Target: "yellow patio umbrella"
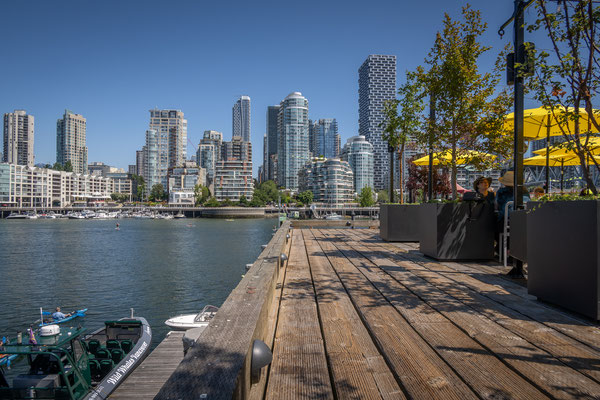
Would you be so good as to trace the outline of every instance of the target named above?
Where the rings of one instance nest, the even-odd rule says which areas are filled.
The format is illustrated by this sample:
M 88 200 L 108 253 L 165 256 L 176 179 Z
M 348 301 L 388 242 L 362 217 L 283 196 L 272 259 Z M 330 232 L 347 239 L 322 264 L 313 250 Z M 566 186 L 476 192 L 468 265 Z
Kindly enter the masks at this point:
M 549 142 L 550 136 L 556 136 L 564 134 L 561 126 L 567 134 L 575 132 L 575 121 L 569 118 L 565 119 L 565 114 L 574 112 L 575 108 L 569 107 L 558 106 L 553 108 L 542 107 L 524 110 L 524 118 L 523 135 L 525 140 L 547 139 L 547 150 L 549 147 Z M 579 120 L 580 132 L 588 132 L 597 133 L 598 131 L 589 121 L 588 114 L 584 108 L 579 108 Z M 514 112 L 507 115 L 504 126 L 505 131 L 514 131 Z M 549 171 L 547 167 L 546 172 L 546 187 L 549 188 Z M 600 120 L 600 110 L 594 110 L 594 115 Z
M 552 146 L 535 151 L 532 153 L 545 156 L 549 150 L 550 152 L 550 157 L 555 156 L 561 156 L 576 155 L 575 151 L 565 148 L 562 144 L 558 144 Z M 580 143 L 584 146 L 590 151 L 591 155 L 600 155 L 600 137 L 590 137 L 589 140 L 585 138 L 580 139 Z M 587 140 L 587 147 L 585 144 Z
M 567 134 L 575 132 L 575 121 L 570 119 L 564 120 L 565 112 L 573 113 L 574 109 L 570 107 L 566 109 L 562 106 L 558 106 L 553 109 L 542 107 L 524 110 L 524 140 L 534 140 L 546 138 L 550 136 L 555 136 L 562 135 L 561 124 Z M 580 132 L 588 132 L 588 115 L 584 108 L 579 108 L 579 116 Z M 507 115 L 504 126 L 505 131 L 514 131 L 514 112 Z M 589 128 L 592 133 L 597 133 L 598 131 L 591 123 Z M 600 120 L 600 110 L 594 110 L 594 115 Z
M 544 155 L 539 155 L 522 160 L 524 165 L 533 166 L 544 166 L 561 167 L 561 178 L 560 189 L 562 193 L 563 188 L 564 166 L 576 166 L 581 165 L 580 159 L 577 155 L 573 153 L 574 154 L 558 155 L 554 155 L 547 157 Z M 595 160 L 600 161 L 600 156 L 594 156 Z M 548 192 L 550 187 L 547 187 Z
M 472 150 L 467 150 L 457 149 L 457 157 L 456 161 L 457 165 L 463 165 L 468 163 L 475 158 L 494 158 L 497 156 L 489 154 Z M 437 165 L 442 164 L 447 165 L 451 163 L 452 157 L 452 153 L 450 149 L 439 152 L 433 153 L 433 165 Z M 414 164 L 418 166 L 429 166 L 429 155 L 425 156 L 413 161 Z

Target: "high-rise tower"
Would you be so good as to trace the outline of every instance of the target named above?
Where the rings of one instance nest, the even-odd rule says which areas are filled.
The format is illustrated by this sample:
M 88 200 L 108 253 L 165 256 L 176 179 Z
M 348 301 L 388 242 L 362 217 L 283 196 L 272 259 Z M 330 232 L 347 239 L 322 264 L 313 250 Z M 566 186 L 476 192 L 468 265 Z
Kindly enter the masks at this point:
M 389 157 L 387 144 L 382 138 L 383 128 L 379 126 L 384 120 L 383 110 L 385 100 L 392 100 L 396 98 L 396 56 L 390 55 L 370 55 L 359 69 L 359 135 L 365 136 L 366 140 L 374 146 L 374 184 L 376 189 L 385 189 L 388 184 L 387 179 L 389 172 Z
M 3 152 L 2 161 L 7 163 L 31 166 L 34 166 L 34 117 L 27 114 L 25 110 L 16 110 L 12 113 L 8 113 L 4 114 L 3 144 Z
M 151 161 L 149 157 L 146 157 L 146 163 L 154 162 L 156 165 L 146 167 L 146 170 L 156 171 L 155 175 L 159 181 L 154 183 L 160 183 L 167 189 L 167 179 L 168 169 L 183 166 L 187 156 L 187 120 L 184 119 L 184 113 L 179 110 L 164 110 L 154 109 L 150 111 L 150 119 L 148 132 L 152 131 L 156 131 L 156 139 L 153 133 L 150 138 L 153 146 L 156 141 L 156 155 Z M 148 191 L 152 186 L 148 185 Z
M 278 169 L 277 176 L 279 185 L 294 191 L 298 189 L 298 173 L 300 170 L 309 159 L 309 134 L 308 101 L 300 92 L 293 92 L 284 99 L 280 104 L 278 119 Z
M 276 169 L 273 161 L 276 156 L 278 149 L 278 123 L 279 105 L 274 106 L 268 106 L 267 113 L 266 129 L 267 139 L 267 163 L 265 169 L 266 180 L 275 180 L 276 175 Z
M 232 132 L 233 132 L 232 137 L 241 137 L 243 141 L 250 142 L 251 138 L 250 120 L 251 114 L 251 101 L 249 96 L 241 96 L 237 101 L 233 107 L 232 113 L 233 115 L 232 123 L 233 127 Z
M 66 109 L 63 118 L 57 120 L 57 141 L 56 150 L 57 154 L 56 161 L 63 166 L 70 160 L 74 173 L 87 174 L 88 156 L 88 150 L 86 146 L 86 119 L 81 115 L 75 114 Z

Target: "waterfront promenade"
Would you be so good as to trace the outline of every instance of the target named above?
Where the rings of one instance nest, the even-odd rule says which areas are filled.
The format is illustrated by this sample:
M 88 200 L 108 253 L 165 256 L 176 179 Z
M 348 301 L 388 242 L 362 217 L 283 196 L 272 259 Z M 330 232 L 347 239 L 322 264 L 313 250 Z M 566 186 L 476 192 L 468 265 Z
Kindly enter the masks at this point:
M 392 244 L 381 241 L 376 229 L 292 229 L 288 243 L 283 236 L 288 231 L 285 226 L 277 234 L 247 275 L 245 279 L 228 299 L 215 319 L 155 398 L 160 399 L 225 399 L 236 398 L 259 399 L 477 399 L 600 398 L 600 330 L 597 324 L 538 301 L 528 294 L 525 287 L 503 277 L 504 269 L 495 263 L 437 262 L 423 256 L 415 243 Z M 261 338 L 273 351 L 273 361 L 254 382 L 249 376 L 250 346 L 254 338 Z M 287 251 L 288 261 L 278 266 L 277 255 Z

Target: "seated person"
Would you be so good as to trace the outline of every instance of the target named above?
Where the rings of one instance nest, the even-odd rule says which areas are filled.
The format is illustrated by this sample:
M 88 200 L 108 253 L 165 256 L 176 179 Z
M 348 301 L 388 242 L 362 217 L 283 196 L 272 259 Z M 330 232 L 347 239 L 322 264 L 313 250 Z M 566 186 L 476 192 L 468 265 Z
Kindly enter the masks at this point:
M 495 201 L 495 195 L 492 188 L 490 186 L 493 178 L 487 177 L 480 177 L 475 180 L 473 185 L 476 192 L 481 196 L 482 200 L 489 204 L 493 206 Z
M 56 313 L 55 311 L 52 315 L 52 318 L 55 320 L 61 320 L 72 315 L 72 313 L 69 313 L 65 314 L 61 312 L 61 308 L 60 307 L 56 307 Z
M 503 176 L 499 178 L 499 182 L 505 186 L 500 188 L 496 194 L 496 201 L 498 213 L 498 218 L 499 226 L 503 226 L 504 222 L 505 207 L 508 201 L 514 201 L 514 171 L 509 170 L 505 172 Z M 530 200 L 529 193 L 524 191 L 523 198 L 523 204 Z M 509 205 L 509 212 L 514 208 Z

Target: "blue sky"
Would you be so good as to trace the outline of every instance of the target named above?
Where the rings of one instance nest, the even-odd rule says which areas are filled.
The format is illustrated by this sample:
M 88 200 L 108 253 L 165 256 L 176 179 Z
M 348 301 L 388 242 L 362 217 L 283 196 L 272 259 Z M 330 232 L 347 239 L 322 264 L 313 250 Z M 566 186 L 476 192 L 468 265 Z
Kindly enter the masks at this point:
M 193 155 L 204 130 L 219 130 L 230 141 L 232 128 L 231 108 L 241 94 L 252 98 L 252 137 L 255 171 L 262 162 L 262 146 L 267 106 L 277 104 L 290 92 L 301 91 L 309 100 L 310 119 L 337 118 L 343 142 L 358 132 L 358 69 L 368 54 L 392 54 L 398 56 L 398 83 L 406 71 L 421 65 L 441 25 L 444 12 L 458 18 L 464 1 L 306 1 L 203 2 L 195 1 L 24 1 L 3 2 L 0 20 L 0 39 L 4 55 L 0 64 L 0 114 L 23 108 L 36 117 L 35 144 L 36 162 L 55 162 L 56 121 L 66 108 L 87 117 L 87 142 L 90 162 L 97 161 L 124 168 L 135 163 L 135 153 L 143 144 L 151 107 L 182 109 L 188 121 L 188 156 Z M 512 14 L 513 0 L 473 0 L 470 5 L 481 10 L 489 28 L 482 40 L 494 48 L 482 61 L 482 68 L 492 68 L 496 53 L 513 38 L 510 29 L 501 41 L 497 33 L 498 27 Z

